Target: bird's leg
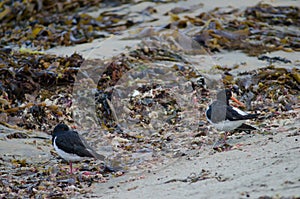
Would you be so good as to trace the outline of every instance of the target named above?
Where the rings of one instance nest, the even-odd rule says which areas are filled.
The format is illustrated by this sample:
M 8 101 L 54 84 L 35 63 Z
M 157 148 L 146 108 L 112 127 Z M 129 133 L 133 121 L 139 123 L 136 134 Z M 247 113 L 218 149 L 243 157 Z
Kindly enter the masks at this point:
M 234 147 L 233 147 L 229 144 L 227 142 L 227 136 L 230 135 L 229 132 L 225 132 L 223 138 L 223 140 L 220 140 L 214 144 L 213 149 L 218 151 L 220 152 L 224 151 L 228 151 L 232 149 L 234 149 Z M 238 148 L 237 146 L 236 148 Z
M 72 163 L 73 162 L 69 161 L 70 169 L 70 174 L 73 174 Z

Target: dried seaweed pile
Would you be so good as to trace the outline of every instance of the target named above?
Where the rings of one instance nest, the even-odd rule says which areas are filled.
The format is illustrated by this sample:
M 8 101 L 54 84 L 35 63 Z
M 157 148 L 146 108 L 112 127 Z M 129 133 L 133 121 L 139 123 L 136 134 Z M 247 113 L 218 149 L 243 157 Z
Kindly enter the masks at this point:
M 1 36 L 0 46 L 14 46 L 35 48 L 39 50 L 48 49 L 56 46 L 63 45 L 67 46 L 82 43 L 90 42 L 94 39 L 98 38 L 105 37 L 110 33 L 115 33 L 125 29 L 135 24 L 135 22 L 129 20 L 127 15 L 114 13 L 115 12 L 103 12 L 97 17 L 93 17 L 83 12 L 85 10 L 93 6 L 103 7 L 107 5 L 98 0 L 91 1 L 77 0 L 73 0 L 71 1 L 62 1 L 58 2 L 48 1 L 4 1 L 0 3 L 0 38 Z M 114 3 L 117 5 L 122 2 L 106 2 L 109 6 Z
M 0 192 L 0 196 L 4 198 L 17 198 L 21 195 L 24 197 L 55 198 L 69 198 L 70 196 L 74 196 L 91 192 L 91 184 L 96 182 L 101 183 L 108 181 L 108 175 L 103 172 L 99 173 L 99 169 L 94 166 L 85 165 L 84 168 L 79 168 L 79 174 L 75 176 L 71 176 L 58 165 L 51 165 L 51 168 L 48 163 L 34 164 L 27 163 L 25 159 L 21 160 L 13 160 L 11 164 L 13 168 L 1 173 L 1 177 L 0 186 L 2 188 Z M 88 166 L 91 172 L 87 176 L 87 168 Z M 5 165 L 10 168 L 11 168 L 11 165 Z
M 287 68 L 282 68 L 271 66 L 254 71 L 250 71 L 246 73 L 240 73 L 236 79 L 236 83 L 243 92 L 242 98 L 250 108 L 250 104 L 252 101 L 252 109 L 267 112 L 281 112 L 293 110 L 295 107 L 299 106 L 300 98 L 299 100 L 300 92 L 300 68 L 294 68 L 291 69 Z
M 106 102 L 106 99 L 112 100 L 112 92 L 119 93 L 126 91 L 126 96 L 124 93 L 119 95 L 118 97 L 128 97 L 131 93 L 127 93 L 130 92 L 142 91 L 141 95 L 151 90 L 151 92 L 156 89 L 159 90 L 160 87 L 164 87 L 174 76 L 186 79 L 196 79 L 202 77 L 193 67 L 191 63 L 187 63 L 182 56 L 172 50 L 165 48 L 153 48 L 144 43 L 138 48 L 133 50 L 127 55 L 122 55 L 117 57 L 107 65 L 99 78 L 98 85 L 98 115 L 101 120 L 106 120 L 105 125 L 112 126 L 115 124 L 109 106 Z M 134 99 L 130 102 L 133 109 L 139 103 L 143 103 L 142 106 L 147 105 L 151 106 L 151 96 L 144 96 L 143 98 L 148 98 L 148 103 L 146 99 L 142 100 L 138 99 L 138 102 Z M 156 91 L 161 94 L 155 94 L 160 98 L 167 97 L 168 92 L 162 91 Z M 170 65 L 170 68 L 157 66 L 154 63 L 160 63 L 163 61 Z M 133 80 L 141 80 L 144 79 L 147 83 L 143 84 L 142 82 L 140 87 L 136 87 L 137 83 Z M 176 103 L 174 99 L 169 99 L 175 103 Z M 165 89 L 170 89 L 170 85 Z M 149 75 L 152 78 L 149 80 Z M 127 85 L 122 85 L 123 82 Z M 171 76 L 167 75 L 171 73 Z M 112 102 L 116 103 L 118 102 L 112 101 Z
M 0 85 L 1 89 L 0 97 L 1 101 L 1 123 L 7 125 L 15 125 L 27 129 L 47 129 L 61 120 L 71 120 L 71 113 L 66 109 L 69 109 L 72 103 L 71 92 L 74 79 L 83 60 L 82 56 L 75 54 L 69 57 L 59 57 L 52 55 L 12 52 L 8 53 L 0 52 L 0 59 L 3 60 L 0 71 L 1 79 Z
M 241 50 L 249 55 L 254 56 L 267 52 L 282 50 L 289 52 L 298 51 L 300 50 L 300 42 L 299 37 L 300 33 L 297 27 L 299 27 L 300 19 L 299 8 L 291 6 L 281 6 L 275 7 L 268 4 L 261 3 L 253 7 L 250 7 L 243 11 L 233 8 L 217 8 L 211 11 L 201 13 L 195 17 L 185 16 L 182 18 L 174 14 L 170 14 L 174 21 L 172 25 L 182 29 L 188 27 L 188 24 L 193 24 L 196 29 L 193 34 L 194 39 L 211 51 L 214 52 L 218 52 L 223 49 L 230 50 Z M 289 27 L 289 31 L 282 29 L 282 25 Z
M 300 16 L 299 9 L 298 7 L 290 6 L 279 6 L 275 7 L 270 5 L 271 4 L 265 4 L 261 3 L 257 5 L 256 6 L 247 8 L 245 11 L 245 16 L 249 19 L 260 22 L 264 22 L 270 25 L 279 25 L 296 26 L 296 27 L 300 25 Z

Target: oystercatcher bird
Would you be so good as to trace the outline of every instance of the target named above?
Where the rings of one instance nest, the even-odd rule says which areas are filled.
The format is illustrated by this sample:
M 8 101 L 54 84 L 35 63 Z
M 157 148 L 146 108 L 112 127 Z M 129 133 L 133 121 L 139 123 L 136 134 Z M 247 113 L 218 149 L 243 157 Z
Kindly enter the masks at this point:
M 79 133 L 75 131 L 70 129 L 67 125 L 63 124 L 58 124 L 54 129 L 52 133 L 52 144 L 58 155 L 64 159 L 69 162 L 70 167 L 70 171 L 71 175 L 73 173 L 72 166 L 72 162 L 83 160 L 89 158 L 93 158 L 98 159 L 104 161 L 105 157 L 105 156 L 99 154 L 89 146 L 85 140 Z
M 243 129 L 252 130 L 257 129 L 249 125 L 243 123 L 249 119 L 253 119 L 258 117 L 258 114 L 249 114 L 237 108 L 232 106 L 229 104 L 229 100 L 233 100 L 235 102 L 240 106 L 244 106 L 244 104 L 236 99 L 232 94 L 232 90 L 230 89 L 225 89 L 217 93 L 217 100 L 212 103 L 208 108 L 206 112 L 206 117 L 209 122 L 217 129 L 223 131 L 225 131 L 224 142 L 226 142 L 227 131 L 228 132 L 237 129 Z

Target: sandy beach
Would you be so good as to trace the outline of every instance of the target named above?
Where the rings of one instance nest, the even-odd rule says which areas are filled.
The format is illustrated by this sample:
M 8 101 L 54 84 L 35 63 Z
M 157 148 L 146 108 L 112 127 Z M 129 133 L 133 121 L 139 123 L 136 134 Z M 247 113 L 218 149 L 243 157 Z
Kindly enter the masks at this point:
M 129 174 L 104 184 L 99 184 L 94 187 L 97 191 L 94 196 L 104 198 L 209 198 L 266 198 L 270 197 L 281 198 L 295 198 L 299 197 L 299 150 L 299 114 L 297 122 L 297 118 L 288 125 L 280 126 L 281 131 L 274 129 L 270 135 L 260 135 L 256 134 L 243 137 L 237 141 L 243 145 L 238 149 L 221 153 L 212 153 L 212 149 L 206 148 L 191 152 L 185 157 L 180 158 L 160 169 L 154 171 Z M 207 172 L 204 179 L 200 177 Z
M 300 120 L 299 109 L 296 113 L 297 117 L 291 118 L 287 120 L 277 120 L 272 122 L 279 123 L 278 127 L 271 128 L 270 134 L 264 135 L 256 133 L 244 136 L 239 139 L 234 139 L 230 142 L 239 142 L 242 146 L 238 149 L 220 153 L 215 153 L 210 146 L 206 146 L 198 150 L 191 151 L 185 156 L 177 159 L 171 160 L 169 164 L 155 170 L 137 171 L 125 175 L 109 181 L 108 183 L 98 184 L 94 186 L 94 192 L 91 196 L 99 198 L 191 198 L 293 198 L 300 197 L 300 149 L 299 144 L 300 136 L 299 132 Z M 230 6 L 242 9 L 247 7 L 256 5 L 259 1 L 216 1 L 212 2 L 204 1 L 185 1 L 172 4 L 166 4 L 155 6 L 159 13 L 176 6 L 190 7 L 203 3 L 203 7 L 196 10 L 189 14 L 210 10 L 216 7 L 223 7 Z M 237 69 L 238 72 L 249 70 L 261 67 L 265 65 L 254 57 L 250 57 L 239 52 L 214 54 L 214 62 L 232 65 L 246 59 L 247 67 Z M 117 38 L 113 38 L 103 42 L 99 45 L 98 50 L 86 51 L 89 58 L 101 56 L 108 57 L 122 51 L 128 43 Z M 274 52 L 268 55 L 278 55 L 292 59 L 295 64 L 299 59 L 299 53 Z M 299 1 L 262 1 L 266 3 L 270 3 L 275 6 L 280 5 L 292 5 L 299 6 Z M 71 52 L 78 47 L 69 47 L 49 50 L 56 53 Z M 143 10 L 145 7 L 153 5 L 152 3 L 145 3 L 131 9 Z M 157 25 L 168 19 L 162 19 L 150 25 Z M 207 176 L 203 179 L 195 180 L 198 176 L 200 179 L 203 174 Z M 84 48 L 88 49 L 91 44 L 86 44 Z
M 114 177 L 103 183 L 92 183 L 87 193 L 77 194 L 71 198 L 105 198 L 109 199 L 156 198 L 172 199 L 179 198 L 257 198 L 263 199 L 276 198 L 287 199 L 300 198 L 300 104 L 299 95 L 294 109 L 283 113 L 275 118 L 258 121 L 258 130 L 249 134 L 245 133 L 229 136 L 228 143 L 234 146 L 231 150 L 219 152 L 214 150 L 211 143 L 192 146 L 190 150 L 185 150 L 181 157 L 167 157 L 168 160 L 148 168 L 137 167 L 126 172 L 122 176 Z M 132 31 L 136 31 L 136 28 L 160 26 L 170 20 L 170 16 L 161 16 L 167 11 L 175 7 L 196 8 L 186 13 L 179 13 L 179 18 L 187 15 L 194 16 L 198 13 L 209 11 L 217 7 L 226 7 L 244 9 L 249 6 L 254 6 L 261 1 L 257 0 L 251 1 L 222 1 L 188 0 L 175 3 L 158 4 L 151 2 L 145 2 L 131 6 L 122 4 L 122 8 L 136 12 L 142 11 L 151 5 L 158 11 L 152 16 L 160 19 L 143 23 L 138 27 L 134 27 L 124 34 L 113 36 L 107 39 L 97 39 L 89 43 L 66 47 L 54 47 L 44 52 L 57 55 L 70 55 L 77 52 L 87 59 L 108 59 L 132 49 L 142 41 L 138 39 L 128 39 Z M 51 143 L 51 136 L 44 132 L 10 129 L 1 124 L 0 129 L 0 151 L 2 162 L 2 170 L 11 164 L 5 165 L 6 160 L 22 158 L 31 164 L 36 164 L 47 169 L 59 163 L 50 151 L 53 150 Z M 232 66 L 236 64 L 241 66 L 230 71 L 233 75 L 261 68 L 266 66 L 266 62 L 259 60 L 254 56 L 249 56 L 240 51 L 223 51 L 218 53 L 203 55 L 191 55 L 189 59 L 194 65 L 197 70 L 210 77 L 212 69 L 206 66 L 221 65 Z M 271 57 L 278 56 L 291 60 L 288 64 L 274 63 L 274 67 L 300 67 L 300 52 L 292 52 L 277 51 L 264 54 Z M 300 6 L 300 1 L 294 0 L 267 0 L 262 2 L 277 6 Z M 40 136 L 47 139 L 28 138 L 24 139 L 7 139 L 6 136 L 16 131 L 28 134 L 32 137 Z M 208 126 L 209 132 L 206 137 L 211 136 L 215 138 L 219 136 L 216 129 Z M 113 151 L 111 145 L 106 152 L 101 144 L 99 150 L 108 155 Z M 100 9 L 91 13 L 96 15 L 104 11 Z M 89 141 L 93 141 L 93 135 L 87 136 Z M 192 140 L 192 137 L 185 139 Z

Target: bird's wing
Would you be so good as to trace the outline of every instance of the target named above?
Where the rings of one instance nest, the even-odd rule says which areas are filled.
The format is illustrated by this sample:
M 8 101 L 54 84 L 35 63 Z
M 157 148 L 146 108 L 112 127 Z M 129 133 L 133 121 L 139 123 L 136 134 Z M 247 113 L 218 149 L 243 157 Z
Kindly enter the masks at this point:
M 79 139 L 83 142 L 82 143 L 85 147 L 88 152 L 89 150 L 89 153 L 93 155 L 94 158 L 104 161 L 104 160 L 106 157 L 102 155 L 97 153 L 91 146 L 89 146 L 85 139 L 79 134 L 76 134 L 81 138 Z
M 231 121 L 244 120 L 257 118 L 258 114 L 248 114 L 236 108 L 231 106 L 227 106 L 226 111 L 226 119 L 230 120 Z
M 77 155 L 81 157 L 94 157 L 87 149 L 81 140 L 77 132 L 73 131 L 72 132 L 68 131 L 64 132 L 66 133 L 61 133 L 60 135 L 56 137 L 55 142 L 55 143 L 57 146 L 59 148 L 68 153 L 76 154 Z

